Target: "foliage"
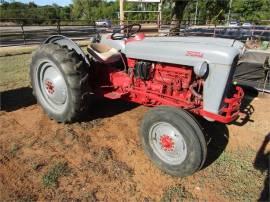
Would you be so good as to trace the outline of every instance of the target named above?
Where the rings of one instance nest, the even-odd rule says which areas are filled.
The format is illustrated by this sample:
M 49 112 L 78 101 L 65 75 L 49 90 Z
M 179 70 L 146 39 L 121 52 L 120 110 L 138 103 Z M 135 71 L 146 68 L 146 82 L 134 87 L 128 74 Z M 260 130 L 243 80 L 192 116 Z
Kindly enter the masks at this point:
M 115 2 L 99 1 L 79 0 L 73 0 L 73 5 L 71 13 L 72 17 L 76 19 L 83 20 L 89 20 L 89 21 L 102 18 L 107 18 L 113 20 L 113 19 L 117 19 L 118 4 Z
M 9 3 L 5 1 L 0 5 L 0 18 L 4 21 L 13 21 L 19 24 L 52 24 L 56 23 L 57 19 L 68 20 L 70 20 L 71 6 L 61 7 L 56 4 L 44 6 L 37 6 L 35 3 L 31 2 L 28 4 L 26 4 L 18 2 L 13 2 Z
M 268 0 L 234 0 L 232 6 L 232 13 L 234 18 L 238 20 L 245 21 L 243 20 L 251 21 L 266 20 L 270 20 L 270 1 Z
M 39 6 L 32 2 L 26 4 L 14 1 L 1 0 L 0 7 L 0 17 L 3 21 L 8 18 L 17 18 L 14 22 L 21 24 L 55 24 L 58 19 L 67 23 L 70 21 L 82 20 L 88 22 L 92 22 L 98 19 L 109 19 L 115 22 L 118 21 L 119 11 L 119 0 L 73 0 L 71 5 L 63 7 L 56 4 L 43 6 Z M 196 3 L 198 1 L 197 24 L 214 23 L 227 20 L 228 16 L 230 0 L 181 0 L 188 2 L 184 12 L 183 19 L 194 21 L 195 17 Z M 232 0 L 231 15 L 231 20 L 251 21 L 266 20 L 270 20 L 270 0 Z M 157 20 L 157 13 L 151 12 L 153 13 L 125 13 L 125 18 L 128 20 L 143 21 L 153 21 Z M 143 4 L 126 2 L 124 10 L 135 10 L 144 11 L 146 10 L 157 11 L 158 7 L 157 3 L 149 3 Z M 176 0 L 163 0 L 162 13 L 163 22 L 170 22 L 172 16 L 173 4 Z M 8 21 L 13 21 L 9 19 Z

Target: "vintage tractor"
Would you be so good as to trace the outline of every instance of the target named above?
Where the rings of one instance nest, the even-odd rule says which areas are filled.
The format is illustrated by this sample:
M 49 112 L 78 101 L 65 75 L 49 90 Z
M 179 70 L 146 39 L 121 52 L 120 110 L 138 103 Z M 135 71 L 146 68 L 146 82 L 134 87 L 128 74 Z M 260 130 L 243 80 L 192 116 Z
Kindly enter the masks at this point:
M 244 52 L 243 43 L 234 40 L 202 37 L 145 37 L 143 33 L 139 33 L 141 26 L 134 24 L 125 27 L 111 34 L 98 35 L 87 48 L 87 55 L 73 41 L 63 36 L 53 36 L 46 40 L 33 55 L 30 71 L 33 90 L 38 102 L 49 116 L 59 122 L 72 122 L 78 120 L 78 118 L 88 106 L 87 99 L 94 95 L 112 99 L 121 99 L 153 107 L 143 118 L 140 128 L 142 145 L 149 158 L 162 170 L 172 175 L 179 176 L 185 176 L 190 175 L 202 167 L 206 158 L 207 150 L 206 140 L 199 124 L 194 117 L 199 115 L 210 121 L 216 121 L 224 123 L 230 123 L 238 117 L 239 109 L 244 94 L 240 87 L 232 85 L 232 76 L 239 57 Z

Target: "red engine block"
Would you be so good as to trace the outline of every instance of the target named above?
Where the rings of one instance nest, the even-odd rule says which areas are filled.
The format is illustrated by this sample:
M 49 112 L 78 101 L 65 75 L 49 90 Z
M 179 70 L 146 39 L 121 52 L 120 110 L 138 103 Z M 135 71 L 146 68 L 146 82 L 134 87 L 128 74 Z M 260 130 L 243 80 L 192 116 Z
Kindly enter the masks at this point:
M 109 78 L 110 82 L 113 87 L 113 91 L 109 92 L 103 92 L 104 96 L 113 99 L 122 97 L 121 98 L 148 106 L 167 105 L 186 108 L 192 109 L 200 107 L 202 104 L 202 100 L 200 96 L 196 91 L 200 91 L 202 88 L 202 84 L 201 80 L 197 80 L 193 74 L 191 68 L 178 65 L 160 64 L 152 63 L 149 72 L 149 79 L 145 80 L 141 78 L 135 76 L 134 71 L 135 66 L 137 61 L 133 59 L 128 59 L 128 73 L 123 72 L 115 69 L 116 68 L 108 68 L 109 74 Z
M 219 114 L 214 114 L 203 109 L 203 101 L 202 97 L 203 91 L 203 79 L 196 77 L 193 73 L 192 68 L 184 66 L 178 65 L 144 62 L 133 59 L 127 59 L 127 71 L 121 71 L 117 68 L 112 66 L 98 66 L 94 69 L 93 76 L 93 89 L 94 93 L 112 99 L 119 99 L 119 98 L 134 102 L 148 106 L 168 105 L 178 107 L 189 110 L 190 112 L 224 123 L 228 123 L 236 119 L 239 113 L 239 107 L 244 94 L 240 87 L 236 88 L 236 92 L 233 97 L 224 99 L 224 107 L 221 109 Z M 138 64 L 147 64 L 147 78 L 145 78 L 136 71 L 138 68 Z M 145 70 L 145 66 L 141 69 Z

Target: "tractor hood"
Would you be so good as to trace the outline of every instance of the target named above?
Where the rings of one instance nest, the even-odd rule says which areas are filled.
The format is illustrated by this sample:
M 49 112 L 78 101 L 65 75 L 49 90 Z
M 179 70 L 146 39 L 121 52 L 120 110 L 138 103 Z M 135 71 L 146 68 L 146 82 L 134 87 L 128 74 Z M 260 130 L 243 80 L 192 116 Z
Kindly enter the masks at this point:
M 144 39 L 146 41 L 151 41 L 170 42 L 178 42 L 189 43 L 204 44 L 208 44 L 210 43 L 214 45 L 221 46 L 230 47 L 243 48 L 243 43 L 233 39 L 216 38 L 210 37 L 149 37 Z
M 164 62 L 168 63 L 185 65 L 190 66 L 195 66 L 199 62 L 204 61 L 208 62 L 208 64 L 212 63 L 216 64 L 231 65 L 234 59 L 237 55 L 241 55 L 243 51 L 243 43 L 235 40 L 217 38 L 199 37 L 150 37 L 144 39 L 140 41 L 133 41 L 127 42 L 123 51 L 127 57 L 145 60 L 160 62 Z

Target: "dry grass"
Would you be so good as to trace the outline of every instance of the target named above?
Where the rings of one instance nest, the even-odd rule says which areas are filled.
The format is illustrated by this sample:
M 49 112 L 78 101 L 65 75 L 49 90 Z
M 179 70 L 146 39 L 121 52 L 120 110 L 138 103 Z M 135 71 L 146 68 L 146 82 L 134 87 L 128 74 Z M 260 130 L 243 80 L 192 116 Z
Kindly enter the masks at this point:
M 0 57 L 10 56 L 14 55 L 29 54 L 35 50 L 38 46 L 39 45 L 29 45 L 27 46 L 18 46 L 2 47 L 0 49 Z

